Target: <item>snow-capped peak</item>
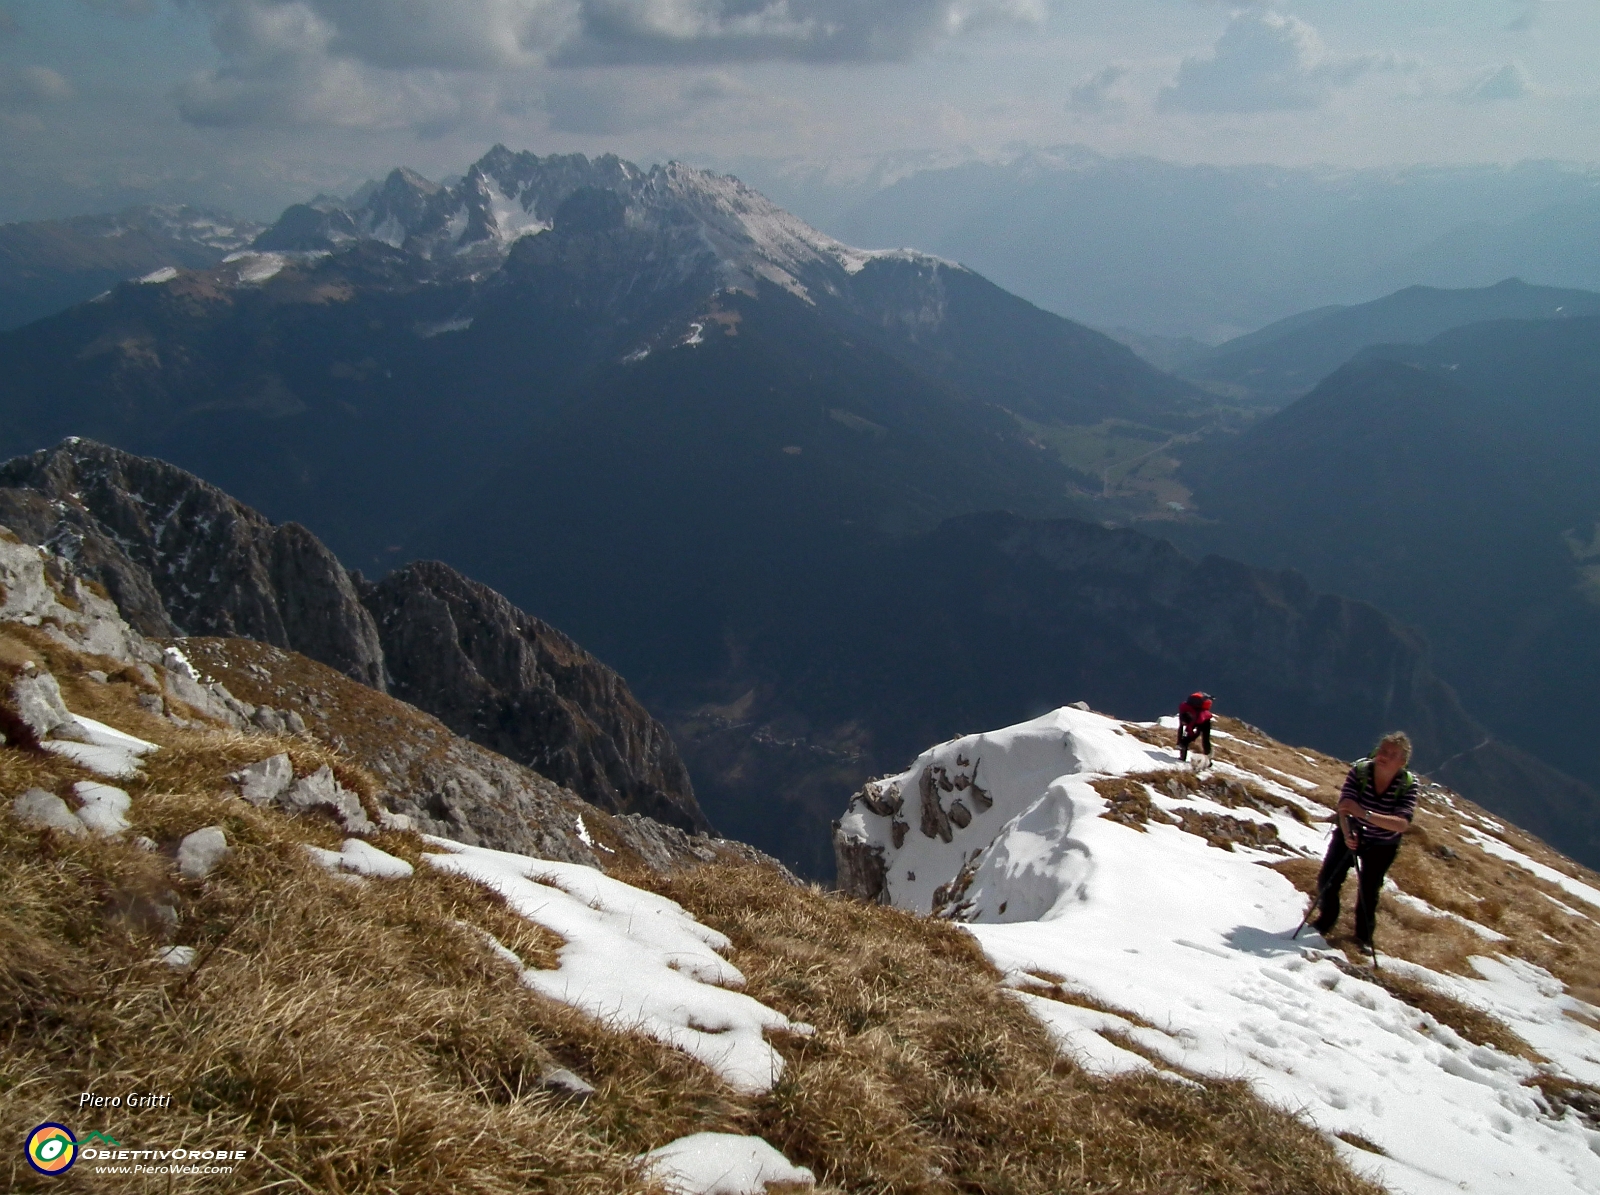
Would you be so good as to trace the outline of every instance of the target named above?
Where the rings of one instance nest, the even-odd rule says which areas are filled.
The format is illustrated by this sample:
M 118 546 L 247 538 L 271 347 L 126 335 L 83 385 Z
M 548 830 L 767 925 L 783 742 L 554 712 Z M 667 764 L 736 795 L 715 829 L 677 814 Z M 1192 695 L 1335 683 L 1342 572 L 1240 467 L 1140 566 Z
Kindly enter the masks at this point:
M 255 243 L 258 250 L 299 251 L 336 248 L 358 238 L 376 240 L 438 261 L 465 254 L 473 260 L 504 258 L 515 240 L 549 231 L 562 204 L 583 187 L 614 192 L 623 203 L 632 228 L 697 228 L 701 248 L 714 256 L 722 269 L 724 287 L 753 289 L 761 279 L 806 299 L 815 285 L 836 290 L 839 275 L 854 275 L 876 258 L 890 257 L 945 268 L 951 263 L 907 250 L 873 251 L 856 249 L 818 231 L 735 178 L 673 162 L 645 170 L 614 156 L 516 154 L 497 144 L 452 185 L 444 186 L 402 167 L 381 182 L 367 185 L 346 201 L 319 200 L 292 208 Z

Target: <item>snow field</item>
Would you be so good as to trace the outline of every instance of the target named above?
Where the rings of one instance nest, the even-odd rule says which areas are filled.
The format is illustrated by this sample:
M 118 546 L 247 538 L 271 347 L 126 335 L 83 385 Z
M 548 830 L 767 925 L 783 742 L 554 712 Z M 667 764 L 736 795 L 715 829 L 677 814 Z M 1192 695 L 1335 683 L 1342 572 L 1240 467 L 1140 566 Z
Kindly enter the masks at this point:
M 765 1040 L 769 1030 L 808 1034 L 813 1031 L 734 989 L 744 984 L 742 973 L 716 952 L 730 946 L 725 936 L 699 923 L 675 902 L 621 883 L 592 868 L 468 846 L 426 835 L 425 842 L 441 851 L 423 856 L 431 867 L 475 880 L 503 895 L 512 910 L 565 938 L 558 970 L 522 969 L 522 981 L 533 990 L 581 1009 L 621 1029 L 640 1032 L 693 1056 L 738 1091 L 756 1095 L 769 1090 L 782 1073 L 783 1059 Z
M 1535 1064 L 1470 1042 L 1382 989 L 1342 971 L 1313 931 L 1289 941 L 1307 902 L 1286 878 L 1262 865 L 1284 857 L 1239 846 L 1225 852 L 1174 825 L 1148 823 L 1142 831 L 1098 816 L 1109 808 L 1090 780 L 1175 766 L 1175 753 L 1132 738 L 1114 719 L 1068 708 L 1004 730 L 961 738 L 926 751 L 905 773 L 875 785 L 879 803 L 901 798 L 902 846 L 895 848 L 892 820 L 856 802 L 842 821 L 842 834 L 883 849 L 891 902 L 927 914 L 940 887 L 968 872 L 961 917 L 1008 982 L 1025 988 L 1029 972 L 1055 973 L 1107 1006 L 1129 1010 L 1160 1030 L 1137 1030 L 1114 1016 L 1021 994 L 1062 1046 L 1094 1073 L 1113 1074 L 1150 1065 L 1100 1035 L 1119 1030 L 1155 1056 L 1195 1074 L 1245 1078 L 1269 1102 L 1295 1111 L 1328 1134 L 1349 1133 L 1377 1144 L 1387 1157 L 1340 1144 L 1348 1160 L 1395 1191 L 1431 1195 L 1436 1192 L 1600 1192 L 1600 1138 L 1573 1116 L 1555 1120 L 1529 1085 Z M 1600 1033 L 1565 1015 L 1561 984 L 1541 968 L 1499 955 L 1487 939 L 1473 979 L 1442 975 L 1411 964 L 1383 963 L 1502 1019 L 1572 1078 L 1600 1079 Z M 1189 793 L 1178 799 L 1146 785 L 1152 804 L 1168 811 L 1181 805 L 1275 825 L 1283 844 L 1305 857 L 1320 858 L 1330 827 L 1302 824 L 1286 813 L 1222 807 Z M 932 786 L 932 797 L 946 814 L 958 797 L 972 814 L 968 826 L 947 825 L 950 841 L 922 832 L 927 775 L 948 777 L 953 787 Z M 1324 814 L 1279 780 L 1217 763 L 1216 772 L 1236 774 Z M 974 776 L 993 806 L 983 810 L 969 797 Z

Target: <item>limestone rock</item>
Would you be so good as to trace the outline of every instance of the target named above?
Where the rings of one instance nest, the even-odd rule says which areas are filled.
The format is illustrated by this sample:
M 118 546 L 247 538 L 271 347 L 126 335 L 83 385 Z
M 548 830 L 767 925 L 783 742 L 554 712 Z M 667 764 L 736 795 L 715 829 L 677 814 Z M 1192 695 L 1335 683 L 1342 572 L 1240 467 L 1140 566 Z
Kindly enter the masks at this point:
M 25 826 L 31 829 L 52 829 L 75 835 L 84 835 L 86 827 L 60 798 L 41 789 L 32 788 L 15 798 L 11 806 L 12 815 Z
M 565 1068 L 552 1066 L 545 1069 L 541 1075 L 541 1084 L 550 1089 L 584 1100 L 595 1092 L 595 1087 L 570 1070 Z
M 203 880 L 215 869 L 230 852 L 224 831 L 220 826 L 209 826 L 195 831 L 184 837 L 180 843 L 177 854 L 177 861 L 180 874 L 186 879 L 194 881 Z
M 58 683 L 50 673 L 37 673 L 20 676 L 11 686 L 11 702 L 18 716 L 37 739 L 43 739 L 60 729 L 71 731 L 74 720 L 64 705 Z
M 0 465 L 0 516 L 16 522 L 15 532 L 32 543 L 47 544 L 104 587 L 140 631 L 149 635 L 208 634 L 248 637 L 299 651 L 380 690 L 386 685 L 375 627 L 338 560 L 310 532 L 296 524 L 276 525 L 215 487 L 165 462 L 136 456 L 88 440 L 74 439 Z
M 277 803 L 290 812 L 301 813 L 322 810 L 334 815 L 347 832 L 364 835 L 374 832 L 375 828 L 362 807 L 358 798 L 340 785 L 328 765 L 324 765 L 311 775 L 297 780 L 284 791 Z
M 239 784 L 241 796 L 252 804 L 261 807 L 276 801 L 294 781 L 293 767 L 289 755 L 281 753 L 250 765 L 233 774 L 229 778 Z
M 841 892 L 865 901 L 881 903 L 886 900 L 887 861 L 882 847 L 846 838 L 836 829 L 834 838 L 837 863 L 837 884 Z

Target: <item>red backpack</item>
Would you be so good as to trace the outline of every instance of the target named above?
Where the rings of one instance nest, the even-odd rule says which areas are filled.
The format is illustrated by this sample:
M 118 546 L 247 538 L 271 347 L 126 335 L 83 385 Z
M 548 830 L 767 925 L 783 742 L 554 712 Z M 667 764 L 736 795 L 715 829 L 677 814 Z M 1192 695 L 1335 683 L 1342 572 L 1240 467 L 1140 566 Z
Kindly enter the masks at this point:
M 1202 692 L 1195 692 L 1180 705 L 1179 710 L 1180 721 L 1188 724 L 1197 726 L 1213 719 L 1211 696 Z

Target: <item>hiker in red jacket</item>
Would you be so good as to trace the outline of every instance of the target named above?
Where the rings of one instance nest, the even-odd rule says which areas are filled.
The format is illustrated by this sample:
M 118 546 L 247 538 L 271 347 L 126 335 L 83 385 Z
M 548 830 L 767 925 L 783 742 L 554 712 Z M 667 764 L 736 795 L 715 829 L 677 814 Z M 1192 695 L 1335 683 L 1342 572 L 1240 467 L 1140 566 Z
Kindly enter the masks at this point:
M 1205 764 L 1197 764 L 1197 768 L 1208 766 L 1212 763 L 1211 730 L 1213 717 L 1212 710 L 1212 698 L 1208 694 L 1197 691 L 1189 696 L 1178 708 L 1178 746 L 1180 761 L 1187 761 L 1189 746 L 1199 738 Z

